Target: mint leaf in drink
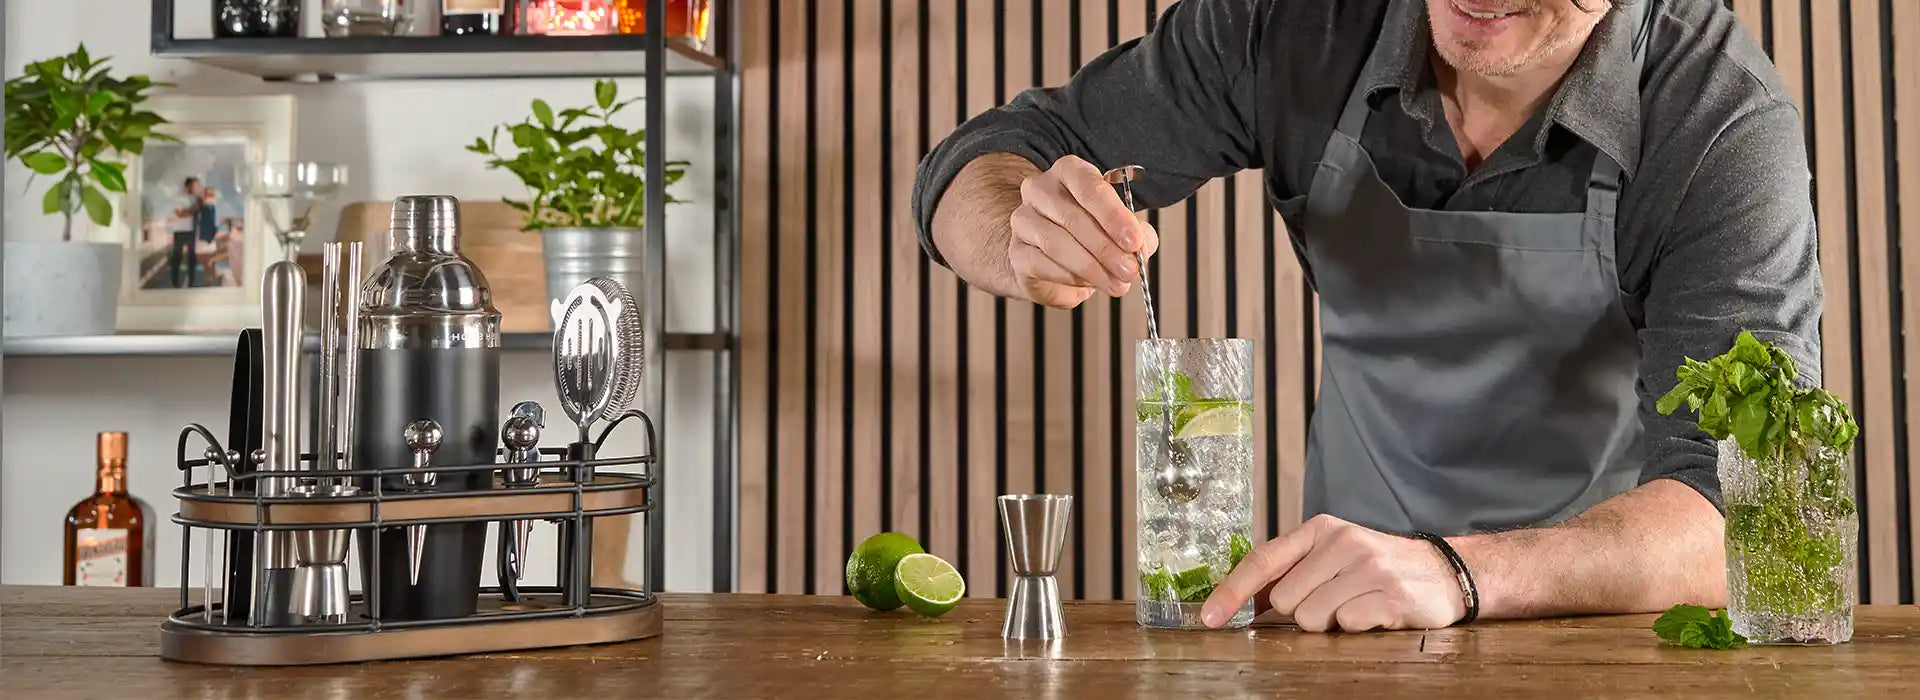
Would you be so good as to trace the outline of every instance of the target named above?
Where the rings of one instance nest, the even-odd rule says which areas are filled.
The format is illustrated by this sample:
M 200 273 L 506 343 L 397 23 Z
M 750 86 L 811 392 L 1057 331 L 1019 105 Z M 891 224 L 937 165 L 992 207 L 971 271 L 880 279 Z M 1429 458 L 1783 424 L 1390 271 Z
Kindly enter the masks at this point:
M 1732 649 L 1742 648 L 1748 645 L 1748 640 L 1733 630 L 1730 618 L 1723 613 L 1717 614 L 1699 605 L 1681 604 L 1672 608 L 1655 621 L 1653 629 L 1660 638 L 1670 643 L 1691 648 Z
M 1252 545 L 1249 539 L 1241 534 L 1236 533 L 1231 536 L 1229 544 L 1231 568 L 1237 568 L 1238 564 L 1251 552 Z
M 1174 577 L 1173 583 L 1175 597 L 1182 602 L 1194 603 L 1203 602 L 1212 592 L 1215 586 L 1209 566 L 1201 565 L 1178 573 Z
M 1144 572 L 1141 577 L 1146 596 L 1151 599 L 1158 600 L 1170 600 L 1174 598 L 1174 579 L 1172 574 L 1163 568 L 1157 568 L 1151 571 Z

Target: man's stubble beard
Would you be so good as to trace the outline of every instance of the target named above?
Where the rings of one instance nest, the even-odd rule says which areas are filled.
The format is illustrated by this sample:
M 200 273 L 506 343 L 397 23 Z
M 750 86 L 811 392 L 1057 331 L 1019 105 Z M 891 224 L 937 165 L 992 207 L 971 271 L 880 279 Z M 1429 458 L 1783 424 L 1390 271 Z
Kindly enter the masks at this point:
M 1473 41 L 1441 41 L 1434 36 L 1436 48 L 1441 58 L 1456 71 L 1487 77 L 1509 77 L 1541 64 L 1573 43 L 1573 36 L 1562 27 L 1557 25 L 1552 27 L 1547 40 L 1538 44 L 1517 59 L 1503 61 L 1486 56 L 1486 49 Z

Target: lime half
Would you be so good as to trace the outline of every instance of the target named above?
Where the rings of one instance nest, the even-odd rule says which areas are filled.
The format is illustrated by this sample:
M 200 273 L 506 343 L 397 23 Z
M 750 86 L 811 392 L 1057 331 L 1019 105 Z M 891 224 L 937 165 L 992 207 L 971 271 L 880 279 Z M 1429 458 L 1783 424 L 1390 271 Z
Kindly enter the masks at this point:
M 1213 405 L 1205 408 L 1188 419 L 1179 428 L 1173 439 L 1182 440 L 1204 437 L 1239 435 L 1248 431 L 1251 426 L 1251 412 L 1249 403 L 1234 402 Z
M 885 532 L 871 537 L 860 544 L 849 557 L 846 565 L 845 576 L 849 591 L 855 599 L 871 609 L 889 611 L 901 607 L 902 602 L 897 595 L 894 576 L 898 563 L 906 556 L 923 552 L 921 545 L 910 536 L 896 532 Z
M 932 554 L 917 553 L 906 556 L 900 560 L 895 573 L 894 581 L 898 597 L 907 607 L 924 616 L 937 617 L 953 609 L 965 594 L 965 583 L 958 571 L 949 563 Z

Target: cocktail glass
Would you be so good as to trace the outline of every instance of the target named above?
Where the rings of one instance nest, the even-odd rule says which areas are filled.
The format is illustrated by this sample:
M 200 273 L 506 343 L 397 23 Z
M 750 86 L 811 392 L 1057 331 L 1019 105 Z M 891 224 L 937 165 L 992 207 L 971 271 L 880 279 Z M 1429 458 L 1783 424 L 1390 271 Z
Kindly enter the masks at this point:
M 338 194 L 347 182 L 347 168 L 341 165 L 317 162 L 272 162 L 253 165 L 250 172 L 248 197 L 257 204 L 267 229 L 281 242 L 284 259 L 291 260 L 297 256 L 305 236 L 312 225 L 314 211 L 318 204 Z
M 1252 546 L 1253 394 L 1253 343 L 1244 339 L 1164 339 L 1139 341 L 1136 351 L 1137 380 L 1138 522 L 1137 557 L 1139 596 L 1135 619 L 1141 626 L 1190 629 L 1205 627 L 1200 618 L 1201 605 Z M 1172 499 L 1155 486 L 1155 475 L 1171 467 L 1181 474 L 1191 489 Z M 1254 613 L 1250 600 L 1224 626 L 1231 628 L 1248 626 Z

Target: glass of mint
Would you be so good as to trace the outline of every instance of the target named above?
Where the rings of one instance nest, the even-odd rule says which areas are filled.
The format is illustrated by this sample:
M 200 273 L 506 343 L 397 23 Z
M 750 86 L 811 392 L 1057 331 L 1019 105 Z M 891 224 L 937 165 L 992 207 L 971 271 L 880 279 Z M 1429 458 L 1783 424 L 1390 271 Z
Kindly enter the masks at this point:
M 1161 339 L 1140 341 L 1136 349 L 1137 395 L 1138 600 L 1136 620 L 1142 626 L 1187 629 L 1205 628 L 1199 617 L 1202 603 L 1252 546 L 1253 401 L 1253 343 L 1244 339 Z M 1156 475 L 1175 469 L 1190 489 L 1169 494 L 1156 486 Z M 1226 623 L 1228 628 L 1246 627 L 1254 617 L 1251 600 Z
M 1850 641 L 1858 592 L 1857 547 L 1858 524 L 1850 449 L 1859 430 L 1845 403 L 1824 389 L 1800 385 L 1795 363 L 1784 351 L 1743 331 L 1730 351 L 1705 363 L 1688 358 L 1677 372 L 1679 384 L 1659 402 L 1658 410 L 1669 414 L 1684 404 L 1696 414 L 1702 431 L 1719 440 L 1717 469 L 1726 513 L 1725 538 L 1729 614 L 1734 630 L 1755 644 L 1836 644 Z

